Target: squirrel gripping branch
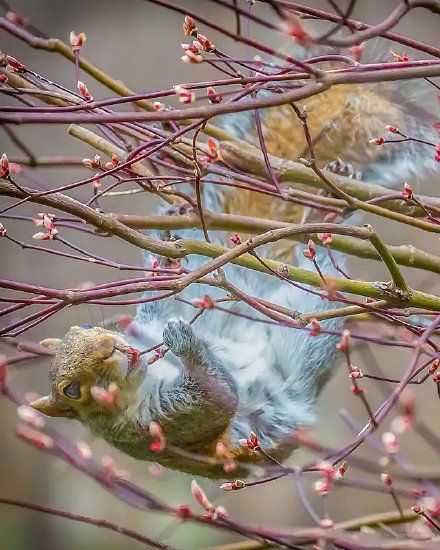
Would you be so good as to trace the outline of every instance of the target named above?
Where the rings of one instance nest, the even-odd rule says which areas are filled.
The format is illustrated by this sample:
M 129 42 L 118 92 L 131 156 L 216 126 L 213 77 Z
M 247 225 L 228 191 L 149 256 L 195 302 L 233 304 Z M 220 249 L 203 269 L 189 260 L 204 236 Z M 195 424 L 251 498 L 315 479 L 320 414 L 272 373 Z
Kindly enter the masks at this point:
M 140 304 L 132 323 L 125 332 L 87 325 L 72 327 L 62 339 L 47 339 L 43 344 L 56 350 L 50 373 L 50 394 L 31 404 L 35 409 L 47 415 L 77 419 L 116 448 L 140 460 L 157 462 L 165 467 L 216 479 L 226 477 L 221 459 L 237 460 L 234 474 L 244 477 L 247 472 L 242 463 L 267 463 L 266 453 L 281 462 L 297 447 L 291 434 L 300 427 L 313 425 L 317 421 L 316 400 L 335 369 L 339 337 L 326 332 L 340 332 L 343 324 L 339 317 L 322 322 L 325 333 L 312 337 L 305 331 L 248 319 L 256 313 L 244 302 L 231 302 L 228 308 L 245 316 L 234 316 L 216 309 L 207 309 L 193 326 L 186 321 L 195 313 L 192 306 L 172 298 Z M 319 165 L 355 178 L 365 177 L 389 186 L 401 186 L 410 177 L 423 175 L 434 162 L 428 160 L 429 151 L 415 143 L 403 143 L 393 148 L 376 147 L 368 141 L 383 133 L 387 124 L 394 124 L 407 134 L 422 136 L 433 132 L 417 107 L 407 98 L 400 82 L 373 87 L 357 85 L 335 87 L 297 105 L 306 111 Z M 336 307 L 334 303 L 290 285 L 276 277 L 227 264 L 224 275 L 229 282 L 246 293 L 303 313 L 317 312 Z M 269 200 L 263 195 L 239 189 L 223 192 L 221 186 L 207 185 L 202 199 L 206 209 L 218 212 L 232 212 L 299 223 L 304 213 L 287 202 Z M 280 157 L 295 160 L 307 154 L 302 125 L 289 105 L 262 112 L 264 135 L 269 152 Z M 250 112 L 240 116 L 229 117 L 225 126 L 243 138 L 257 143 L 254 114 Z M 193 283 L 180 296 L 189 302 L 208 293 L 212 299 L 226 297 L 223 290 Z M 149 366 L 146 355 L 134 358 L 134 350 L 152 347 L 162 341 L 169 352 Z M 172 234 L 165 232 L 159 234 L 162 239 L 204 238 L 200 230 L 183 230 Z M 295 247 L 290 241 L 285 247 L 268 248 L 265 253 L 284 262 Z M 337 273 L 324 249 L 316 259 L 325 277 Z M 96 387 L 110 393 L 117 388 L 114 400 L 97 399 Z M 187 268 L 193 270 L 205 262 L 201 256 L 190 256 Z M 227 246 L 229 236 L 219 232 L 215 238 Z M 296 262 L 311 265 L 300 253 Z M 250 452 L 253 445 L 261 448 L 265 453 Z M 168 266 L 167 259 L 158 257 L 159 265 Z M 257 437 L 244 446 L 252 431 Z M 338 262 L 342 265 L 345 258 L 338 254 Z

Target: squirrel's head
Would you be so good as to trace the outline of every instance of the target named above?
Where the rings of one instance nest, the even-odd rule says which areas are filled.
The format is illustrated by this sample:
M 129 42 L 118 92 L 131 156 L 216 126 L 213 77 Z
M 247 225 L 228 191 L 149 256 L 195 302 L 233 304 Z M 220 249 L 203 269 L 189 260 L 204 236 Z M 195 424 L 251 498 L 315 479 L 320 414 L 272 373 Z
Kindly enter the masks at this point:
M 117 399 L 119 407 L 128 404 L 133 398 L 140 381 L 139 369 L 132 368 L 132 349 L 121 334 L 99 327 L 88 325 L 72 326 L 63 339 L 50 338 L 41 342 L 44 347 L 51 349 L 55 352 L 50 371 L 51 392 L 30 405 L 47 416 L 61 416 L 85 421 L 94 415 L 102 413 L 109 414 L 117 412 L 117 408 L 109 406 L 105 402 L 94 397 L 92 388 L 102 388 L 107 391 L 110 387 L 117 388 Z

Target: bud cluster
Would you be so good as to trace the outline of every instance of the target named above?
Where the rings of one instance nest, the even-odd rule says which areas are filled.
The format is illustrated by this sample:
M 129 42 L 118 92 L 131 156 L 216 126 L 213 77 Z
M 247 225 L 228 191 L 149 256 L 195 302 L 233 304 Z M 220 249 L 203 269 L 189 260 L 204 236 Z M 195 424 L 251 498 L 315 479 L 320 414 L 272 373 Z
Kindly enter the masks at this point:
M 59 231 L 54 226 L 55 215 L 50 213 L 37 213 L 38 218 L 32 220 L 32 221 L 36 227 L 43 227 L 49 231 L 47 232 L 37 232 L 31 237 L 36 240 L 54 240 Z

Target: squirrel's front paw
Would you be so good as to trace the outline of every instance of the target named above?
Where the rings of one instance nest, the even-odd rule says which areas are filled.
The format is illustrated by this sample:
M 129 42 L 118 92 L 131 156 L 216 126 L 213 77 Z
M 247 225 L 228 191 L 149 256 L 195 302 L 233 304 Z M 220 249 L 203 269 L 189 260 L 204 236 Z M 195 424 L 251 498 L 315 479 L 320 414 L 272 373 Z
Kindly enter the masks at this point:
M 191 327 L 187 322 L 182 319 L 171 319 L 166 324 L 163 331 L 163 339 L 164 343 L 175 355 L 179 356 L 190 350 L 193 346 L 196 340 Z
M 354 168 L 351 164 L 346 162 L 339 158 L 335 160 L 326 164 L 324 168 L 334 173 L 353 179 L 361 180 L 362 176 L 362 173 Z

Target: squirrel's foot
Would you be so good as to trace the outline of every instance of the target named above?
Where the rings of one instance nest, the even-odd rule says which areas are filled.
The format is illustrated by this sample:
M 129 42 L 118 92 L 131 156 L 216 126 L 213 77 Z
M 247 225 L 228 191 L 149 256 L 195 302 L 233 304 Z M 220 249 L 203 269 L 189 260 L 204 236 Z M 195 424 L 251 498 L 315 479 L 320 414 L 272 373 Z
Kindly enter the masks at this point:
M 361 171 L 357 170 L 349 163 L 344 162 L 342 159 L 338 158 L 333 161 L 326 164 L 324 168 L 325 169 L 337 174 L 353 179 L 361 180 L 362 176 Z
M 172 352 L 175 356 L 181 356 L 195 347 L 196 339 L 190 325 L 182 319 L 171 319 L 166 324 L 163 331 L 163 339 L 164 343 Z
M 194 209 L 192 205 L 188 203 L 184 203 L 186 204 L 176 204 L 166 208 L 163 212 L 162 215 L 174 216 L 179 216 L 187 214 L 190 212 L 194 211 Z
M 166 216 L 182 216 L 194 211 L 194 209 L 191 204 L 185 203 L 187 204 L 178 204 L 166 207 L 161 213 L 161 215 Z M 174 233 L 174 231 L 166 230 L 156 232 L 161 240 L 168 241 L 173 241 L 178 240 L 182 237 L 178 233 Z

